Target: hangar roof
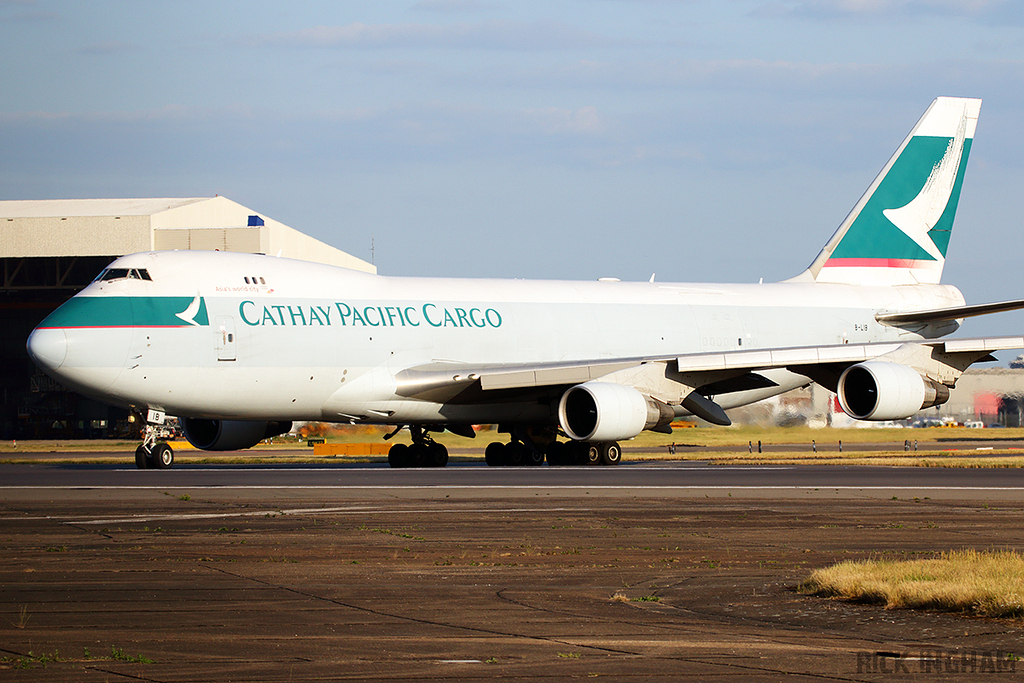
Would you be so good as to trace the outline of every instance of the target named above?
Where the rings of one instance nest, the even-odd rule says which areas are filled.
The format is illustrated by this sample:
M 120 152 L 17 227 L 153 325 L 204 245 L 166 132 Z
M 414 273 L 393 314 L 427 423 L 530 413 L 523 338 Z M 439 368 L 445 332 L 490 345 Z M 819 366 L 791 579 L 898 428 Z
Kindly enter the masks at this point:
M 277 255 L 376 273 L 373 265 L 223 197 L 209 198 L 168 198 L 29 200 L 0 201 L 0 258 L 108 256 L 112 257 L 144 251 L 177 249 L 220 250 Z
M 164 198 L 162 199 L 73 199 L 51 200 L 20 200 L 0 201 L 0 218 L 37 218 L 78 216 L 87 217 L 122 215 L 146 216 L 155 214 L 186 205 L 205 201 L 209 198 Z

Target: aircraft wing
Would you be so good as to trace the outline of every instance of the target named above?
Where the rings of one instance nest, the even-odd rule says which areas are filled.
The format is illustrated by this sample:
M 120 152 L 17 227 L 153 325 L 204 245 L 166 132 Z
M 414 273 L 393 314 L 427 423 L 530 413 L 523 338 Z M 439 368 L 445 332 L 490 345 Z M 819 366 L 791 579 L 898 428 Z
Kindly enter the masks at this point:
M 932 349 L 945 354 L 983 354 L 975 362 L 988 355 L 991 351 L 1024 348 L 1024 337 L 1000 337 L 992 338 L 929 340 L 910 342 L 887 342 L 860 344 L 850 344 L 720 352 L 707 354 L 694 354 L 677 357 L 680 371 L 700 371 L 730 369 L 752 369 L 787 368 L 828 364 L 850 364 L 869 360 L 894 353 L 903 348 L 919 347 Z
M 769 380 L 757 379 L 756 370 L 783 368 L 802 374 L 832 389 L 834 385 L 822 371 L 829 368 L 838 380 L 836 369 L 884 356 L 899 361 L 913 357 L 924 358 L 941 357 L 964 369 L 972 363 L 987 358 L 991 351 L 1024 348 L 1024 337 L 931 340 L 908 342 L 888 342 L 726 351 L 710 353 L 583 360 L 529 364 L 470 364 L 453 361 L 442 361 L 405 369 L 397 374 L 398 393 L 406 397 L 439 400 L 449 399 L 468 391 L 474 396 L 489 392 L 575 385 L 651 365 L 667 366 L 664 375 L 700 390 L 705 396 L 771 385 Z

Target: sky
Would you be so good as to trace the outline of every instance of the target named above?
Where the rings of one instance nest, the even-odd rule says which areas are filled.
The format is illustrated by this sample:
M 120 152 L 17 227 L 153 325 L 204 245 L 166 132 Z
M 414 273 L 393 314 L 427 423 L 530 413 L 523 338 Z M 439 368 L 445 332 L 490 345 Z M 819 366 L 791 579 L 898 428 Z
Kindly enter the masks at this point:
M 1024 188 L 1024 5 L 1016 0 L 427 0 L 397 2 L 156 0 L 0 0 L 0 199 L 224 196 L 368 261 L 389 275 L 586 279 L 737 282 L 775 281 L 795 275 L 807 266 L 936 95 L 984 98 L 943 280 L 961 288 L 970 304 L 1024 297 L 1018 200 Z M 1024 314 L 1010 313 L 969 321 L 960 335 L 1024 334 Z

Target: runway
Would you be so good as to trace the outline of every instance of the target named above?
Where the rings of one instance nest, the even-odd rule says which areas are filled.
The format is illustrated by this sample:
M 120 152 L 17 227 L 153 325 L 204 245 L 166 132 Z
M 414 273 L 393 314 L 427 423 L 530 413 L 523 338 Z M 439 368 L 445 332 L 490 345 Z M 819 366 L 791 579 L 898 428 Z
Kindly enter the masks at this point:
M 877 498 L 916 497 L 1024 500 L 1024 470 L 921 467 L 820 466 L 747 466 L 713 465 L 689 462 L 626 463 L 616 467 L 520 468 L 492 468 L 480 465 L 458 465 L 434 469 L 392 469 L 384 465 L 288 466 L 264 465 L 178 465 L 170 470 L 139 470 L 130 465 L 0 465 L 0 489 L 6 498 L 31 489 L 65 491 L 99 489 L 121 489 L 126 495 L 133 491 L 179 489 L 205 490 L 209 493 L 237 491 L 308 491 L 308 495 L 372 497 L 382 492 L 406 498 L 435 498 L 439 495 L 470 497 L 532 497 L 538 492 L 573 497 L 583 495 L 638 496 L 648 498 L 683 498 L 713 496 L 739 496 L 765 498 L 804 498 L 810 495 Z
M 190 681 L 441 680 L 605 678 L 624 681 L 703 680 L 877 680 L 898 673 L 919 674 L 936 660 L 963 673 L 987 673 L 983 666 L 1017 667 L 1005 653 L 1024 654 L 1024 632 L 1016 623 L 881 609 L 802 595 L 795 589 L 812 569 L 846 559 L 927 557 L 948 548 L 1024 548 L 1024 479 L 1017 470 L 845 467 L 742 467 L 684 463 L 638 463 L 609 468 L 491 468 L 467 464 L 436 470 L 392 470 L 384 466 L 178 466 L 166 472 L 108 465 L 4 465 L 0 475 L 0 671 L 5 680 Z

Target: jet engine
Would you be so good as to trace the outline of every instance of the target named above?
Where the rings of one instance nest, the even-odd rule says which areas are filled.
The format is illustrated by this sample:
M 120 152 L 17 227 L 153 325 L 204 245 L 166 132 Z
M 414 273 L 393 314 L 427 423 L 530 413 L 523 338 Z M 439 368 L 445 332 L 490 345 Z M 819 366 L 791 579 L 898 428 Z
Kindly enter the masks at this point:
M 632 438 L 645 429 L 666 425 L 675 417 L 671 407 L 646 396 L 632 387 L 613 383 L 593 381 L 572 387 L 563 394 L 559 404 L 558 417 L 561 428 L 570 438 L 580 441 L 613 441 Z
M 844 411 L 852 417 L 862 420 L 890 420 L 910 417 L 921 409 L 945 403 L 949 398 L 949 390 L 946 386 L 923 377 L 917 370 L 901 364 L 877 360 L 860 363 L 847 368 L 840 377 L 837 390 L 840 403 Z
M 293 424 L 289 421 L 252 421 L 212 420 L 193 418 L 184 418 L 183 429 L 186 439 L 196 448 L 212 451 L 226 451 L 250 448 L 264 439 L 288 432 Z

